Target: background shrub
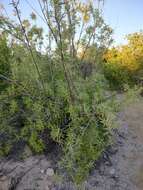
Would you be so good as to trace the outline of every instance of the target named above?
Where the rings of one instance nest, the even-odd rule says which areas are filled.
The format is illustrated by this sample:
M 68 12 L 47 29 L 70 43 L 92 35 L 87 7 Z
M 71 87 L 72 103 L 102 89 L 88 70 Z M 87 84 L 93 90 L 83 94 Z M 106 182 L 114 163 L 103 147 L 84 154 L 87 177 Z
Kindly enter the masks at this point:
M 104 55 L 104 72 L 106 77 L 109 81 L 112 88 L 114 87 L 115 89 L 119 88 L 122 89 L 125 84 L 127 84 L 131 86 L 136 84 L 140 81 L 142 80 L 143 64 L 143 57 L 142 53 L 143 49 L 143 32 L 138 32 L 140 33 L 134 33 L 127 36 L 128 43 L 119 47 L 109 49 Z
M 135 85 L 135 80 L 133 78 L 133 74 L 126 69 L 126 68 L 121 66 L 118 64 L 106 63 L 104 66 L 104 72 L 105 76 L 109 82 L 110 88 L 114 90 L 123 90 L 125 85 L 130 85 L 131 87 L 134 83 Z

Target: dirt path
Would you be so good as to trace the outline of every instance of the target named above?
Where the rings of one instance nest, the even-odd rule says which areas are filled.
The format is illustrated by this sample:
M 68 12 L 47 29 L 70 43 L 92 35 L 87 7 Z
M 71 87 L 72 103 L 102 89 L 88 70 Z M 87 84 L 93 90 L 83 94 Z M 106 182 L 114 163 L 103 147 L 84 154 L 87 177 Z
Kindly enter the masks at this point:
M 115 138 L 116 144 L 112 147 L 104 154 L 102 159 L 96 164 L 96 169 L 93 170 L 90 175 L 81 188 L 81 190 L 143 190 L 143 99 L 141 101 L 132 105 L 127 108 L 123 112 L 119 114 L 119 122 L 121 127 L 117 130 L 115 130 Z M 53 172 L 56 169 L 53 163 L 49 157 L 41 156 L 27 158 L 24 162 L 13 162 L 12 160 L 6 161 L 5 160 L 0 162 L 0 190 L 76 190 L 75 186 L 71 183 L 58 181 L 57 183 L 57 179 Z
M 106 164 L 101 165 L 99 170 L 103 171 L 103 175 L 98 175 L 97 173 L 97 178 L 99 178 L 99 182 L 97 186 L 97 188 L 93 188 L 93 189 L 98 190 L 143 190 L 143 100 L 141 100 L 141 101 L 130 106 L 123 111 L 125 112 L 120 113 L 120 126 L 121 126 L 116 134 L 117 136 L 117 145 L 115 146 L 118 150 L 117 153 L 110 156 L 111 161 L 112 165 L 110 166 L 106 166 Z
M 122 126 L 128 127 L 127 128 L 127 130 L 126 139 L 123 146 L 119 149 L 119 151 L 117 155 L 119 161 L 118 162 L 117 167 L 118 171 L 119 169 L 120 179 L 128 181 L 128 184 L 126 189 L 133 190 L 143 190 L 143 101 L 141 101 L 127 108 L 126 109 L 124 113 L 125 113 L 122 119 Z M 121 129 L 124 130 L 124 128 Z

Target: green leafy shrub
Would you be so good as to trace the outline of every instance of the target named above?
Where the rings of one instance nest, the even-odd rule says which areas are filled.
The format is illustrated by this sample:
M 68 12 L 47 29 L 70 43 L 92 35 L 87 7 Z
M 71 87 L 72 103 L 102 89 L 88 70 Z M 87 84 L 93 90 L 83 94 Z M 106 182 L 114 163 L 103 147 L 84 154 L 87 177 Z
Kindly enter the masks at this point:
M 19 145 L 23 152 L 24 146 L 28 145 L 34 153 L 43 153 L 50 150 L 50 148 L 54 143 L 61 148 L 64 168 L 67 169 L 69 176 L 78 183 L 82 181 L 87 176 L 95 161 L 110 143 L 111 130 L 113 126 L 114 118 L 114 111 L 115 102 L 112 100 L 106 101 L 106 89 L 108 89 L 108 84 L 102 73 L 97 71 L 95 66 L 85 77 L 80 71 L 80 65 L 88 62 L 89 56 L 94 54 L 95 50 L 97 55 L 90 61 L 94 64 L 95 58 L 100 58 L 104 51 L 110 43 L 112 31 L 110 27 L 106 25 L 100 14 L 100 11 L 96 9 L 92 3 L 83 3 L 64 1 L 65 2 L 51 0 L 53 1 L 41 1 L 43 7 L 48 6 L 46 9 L 50 11 L 45 13 L 48 28 L 46 38 L 40 29 L 27 20 L 22 20 L 17 3 L 13 3 L 19 23 L 15 23 L 6 17 L 0 21 L 0 24 L 9 35 L 9 44 L 12 37 L 13 39 L 11 46 L 13 55 L 12 66 L 11 85 L 1 93 L 0 98 L 0 155 L 8 155 L 18 150 L 17 147 Z M 77 43 L 84 48 L 81 58 L 77 56 L 78 50 Z M 82 26 L 85 27 L 81 33 L 79 41 L 75 38 L 77 32 Z M 92 47 L 92 54 L 87 52 L 88 45 Z M 42 44 L 46 46 L 40 49 Z M 11 27 L 11 23 L 14 25 L 15 27 Z
M 121 65 L 115 64 L 105 63 L 104 68 L 103 68 L 105 76 L 109 82 L 111 89 L 119 90 L 123 90 L 124 86 L 127 84 L 131 86 L 136 83 L 134 82 L 136 81 L 134 81 L 132 73 L 128 71 L 125 67 L 119 66 Z
M 11 74 L 11 67 L 10 65 L 12 56 L 11 58 L 11 51 L 7 44 L 7 39 L 3 36 L 1 34 L 0 43 L 0 74 L 4 75 L 5 77 L 9 77 Z M 8 81 L 7 83 L 1 76 L 0 81 L 0 92 L 5 89 L 8 85 Z
M 143 57 L 142 53 L 143 49 L 143 32 L 138 32 L 131 34 L 127 35 L 127 39 L 128 43 L 124 45 L 122 45 L 118 47 L 114 47 L 110 49 L 107 50 L 103 57 L 104 57 L 104 72 L 106 77 L 109 81 L 111 85 L 111 87 L 116 89 L 118 88 L 123 89 L 124 85 L 129 84 L 127 85 L 133 86 L 133 85 L 141 83 L 142 79 L 143 67 Z

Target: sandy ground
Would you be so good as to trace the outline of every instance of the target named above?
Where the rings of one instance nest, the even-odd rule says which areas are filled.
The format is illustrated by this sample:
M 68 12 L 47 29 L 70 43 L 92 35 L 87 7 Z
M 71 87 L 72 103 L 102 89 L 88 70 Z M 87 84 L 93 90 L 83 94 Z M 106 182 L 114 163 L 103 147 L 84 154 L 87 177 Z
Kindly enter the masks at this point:
M 93 170 L 88 178 L 81 187 L 81 190 L 143 190 L 143 100 L 140 100 L 139 102 L 127 107 L 124 111 L 119 114 L 119 122 L 120 126 L 119 129 L 114 131 L 115 135 L 115 144 L 108 150 L 104 153 L 102 159 L 96 163 L 96 167 Z M 56 166 L 54 164 L 53 159 L 47 156 L 33 156 L 35 157 L 30 157 L 21 162 L 22 161 L 5 160 L 1 160 L 0 165 L 0 190 L 76 190 L 76 188 L 71 182 L 62 181 L 59 177 L 55 175 Z

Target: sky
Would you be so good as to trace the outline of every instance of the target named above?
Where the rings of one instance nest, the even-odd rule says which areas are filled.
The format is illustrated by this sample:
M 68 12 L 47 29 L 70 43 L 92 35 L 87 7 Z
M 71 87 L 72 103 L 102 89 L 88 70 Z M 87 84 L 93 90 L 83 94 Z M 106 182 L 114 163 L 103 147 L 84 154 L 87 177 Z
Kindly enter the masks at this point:
M 108 24 L 113 28 L 114 32 L 114 33 L 113 37 L 115 41 L 114 44 L 117 45 L 123 44 L 126 43 L 125 36 L 130 33 L 137 32 L 141 30 L 143 30 L 143 0 L 105 0 L 104 6 L 103 9 L 103 16 L 107 24 Z M 22 14 L 23 14 L 26 19 L 31 11 L 29 6 L 26 2 L 26 0 L 21 0 L 20 2 L 22 10 Z M 11 5 L 8 4 L 12 1 L 10 0 L 0 0 L 0 3 L 3 3 L 8 12 L 10 12 Z M 32 6 L 38 9 L 38 4 L 35 2 L 38 0 L 29 0 Z M 93 0 L 95 1 L 97 0 Z
M 106 21 L 114 30 L 114 39 L 116 40 L 116 44 L 122 44 L 127 42 L 124 39 L 127 34 L 140 31 L 141 30 L 143 30 L 143 0 L 105 0 L 104 11 L 104 17 Z

